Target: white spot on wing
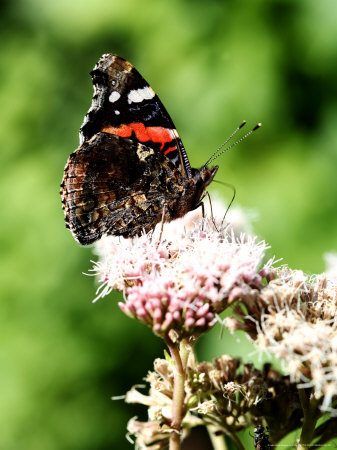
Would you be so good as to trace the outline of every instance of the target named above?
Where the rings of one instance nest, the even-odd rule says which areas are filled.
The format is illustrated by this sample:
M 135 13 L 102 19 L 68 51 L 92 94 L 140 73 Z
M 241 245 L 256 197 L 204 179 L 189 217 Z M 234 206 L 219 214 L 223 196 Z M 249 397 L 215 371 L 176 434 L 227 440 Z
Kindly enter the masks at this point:
M 112 92 L 109 97 L 109 101 L 112 103 L 116 102 L 120 97 L 121 95 L 116 91 L 112 91 Z
M 170 132 L 172 136 L 173 134 L 173 138 L 177 138 L 180 139 L 180 137 L 176 129 L 170 129 Z
M 117 115 L 121 114 L 120 113 L 120 111 L 118 110 L 116 110 L 113 112 Z
M 153 155 L 154 154 L 154 150 L 148 147 L 144 146 L 140 144 L 138 144 L 137 149 L 137 154 L 140 160 L 145 160 L 149 155 Z
M 143 99 L 143 97 L 139 94 L 138 90 L 131 90 L 128 95 L 128 103 L 131 104 L 133 102 L 137 103 L 142 101 Z
M 129 104 L 134 103 L 139 103 L 143 101 L 144 100 L 148 100 L 154 97 L 155 96 L 155 92 L 153 90 L 150 86 L 146 86 L 146 87 L 135 90 L 131 90 L 128 95 L 128 102 Z

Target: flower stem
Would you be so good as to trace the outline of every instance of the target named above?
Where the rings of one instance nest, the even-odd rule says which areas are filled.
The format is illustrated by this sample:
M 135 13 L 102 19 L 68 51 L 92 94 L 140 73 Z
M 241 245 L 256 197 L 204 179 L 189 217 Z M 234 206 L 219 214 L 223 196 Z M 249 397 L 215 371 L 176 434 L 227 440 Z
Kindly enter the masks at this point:
M 299 395 L 302 407 L 304 417 L 303 418 L 303 425 L 298 445 L 296 450 L 307 450 L 309 445 L 313 439 L 313 435 L 318 418 L 317 409 L 318 402 L 314 397 L 310 398 L 307 393 L 304 389 L 299 389 Z
M 166 341 L 172 357 L 175 363 L 174 368 L 174 381 L 172 405 L 172 418 L 171 427 L 173 431 L 170 436 L 169 450 L 180 450 L 181 434 L 181 428 L 184 412 L 185 386 L 185 377 L 186 373 L 185 371 L 190 350 L 187 342 L 183 340 L 180 344 L 174 343 L 168 339 Z
M 236 433 L 228 433 L 229 437 L 230 437 L 237 447 L 238 450 L 245 450 L 245 449 L 242 443 L 238 437 Z
M 210 439 L 214 450 L 228 450 L 228 447 L 226 443 L 225 438 L 223 435 L 217 436 L 215 433 L 216 427 L 215 429 L 214 425 L 208 425 L 207 428 Z

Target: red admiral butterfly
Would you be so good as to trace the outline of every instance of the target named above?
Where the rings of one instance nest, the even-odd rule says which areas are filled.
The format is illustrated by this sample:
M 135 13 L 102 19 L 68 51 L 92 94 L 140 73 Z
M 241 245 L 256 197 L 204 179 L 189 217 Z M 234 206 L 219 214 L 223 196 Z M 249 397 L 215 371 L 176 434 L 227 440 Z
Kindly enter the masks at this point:
M 166 222 L 183 216 L 200 205 L 206 187 L 211 183 L 218 167 L 209 168 L 205 166 L 199 170 L 191 168 L 185 149 L 172 121 L 158 97 L 149 85 L 129 62 L 115 55 L 105 53 L 90 73 L 94 87 L 94 94 L 91 106 L 80 129 L 80 147 L 71 154 L 65 167 L 63 180 L 61 186 L 61 194 L 66 224 L 79 244 L 86 245 L 93 243 L 104 235 L 120 235 L 126 237 L 131 237 L 152 229 L 162 220 Z

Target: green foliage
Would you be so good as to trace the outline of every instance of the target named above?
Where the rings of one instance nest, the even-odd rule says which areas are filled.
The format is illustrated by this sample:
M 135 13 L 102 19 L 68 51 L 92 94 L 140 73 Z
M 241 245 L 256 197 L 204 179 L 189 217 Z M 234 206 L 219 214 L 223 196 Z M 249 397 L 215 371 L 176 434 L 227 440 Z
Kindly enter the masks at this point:
M 39 0 L 7 0 L 1 6 L 1 83 L 0 88 L 1 120 L 0 191 L 2 195 L 1 272 L 1 323 L 0 421 L 5 425 L 0 436 L 0 448 L 33 450 L 129 448 L 124 436 L 127 419 L 139 411 L 109 397 L 122 394 L 145 375 L 154 357 L 161 355 L 162 344 L 143 327 L 123 316 L 114 297 L 91 304 L 95 295 L 93 279 L 81 275 L 90 267 L 91 251 L 78 246 L 65 228 L 58 190 L 67 156 L 78 146 L 78 129 L 91 102 L 92 88 L 88 73 L 103 53 L 114 52 L 130 60 L 158 92 L 182 136 L 193 166 L 200 166 L 243 118 L 252 126 L 261 121 L 264 127 L 239 147 L 220 158 L 217 179 L 236 184 L 238 204 L 258 210 L 260 219 L 255 226 L 256 231 L 271 244 L 273 253 L 295 268 L 316 272 L 325 269 L 321 254 L 337 248 L 335 199 L 337 192 L 335 180 L 337 127 L 336 73 L 337 57 L 337 4 L 323 0 L 235 2 L 231 0 L 191 1 L 82 0 L 49 2 Z M 223 189 L 223 194 L 230 200 L 231 193 Z M 222 353 L 229 352 L 224 343 Z

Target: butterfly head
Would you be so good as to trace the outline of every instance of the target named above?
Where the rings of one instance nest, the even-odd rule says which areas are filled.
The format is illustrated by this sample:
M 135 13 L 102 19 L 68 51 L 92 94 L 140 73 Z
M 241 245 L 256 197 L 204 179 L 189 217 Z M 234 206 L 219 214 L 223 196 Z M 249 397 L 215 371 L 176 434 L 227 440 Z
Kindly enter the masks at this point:
M 192 169 L 192 178 L 194 182 L 195 188 L 194 206 L 192 209 L 199 207 L 205 194 L 205 190 L 212 181 L 219 167 L 220 166 L 215 166 L 210 168 L 204 165 L 201 169 Z
M 199 178 L 203 188 L 206 188 L 212 181 L 219 167 L 219 166 L 210 167 L 204 166 L 200 169 L 195 171 L 193 175 L 193 177 L 195 177 Z

